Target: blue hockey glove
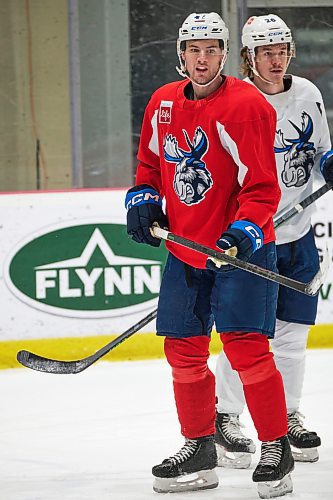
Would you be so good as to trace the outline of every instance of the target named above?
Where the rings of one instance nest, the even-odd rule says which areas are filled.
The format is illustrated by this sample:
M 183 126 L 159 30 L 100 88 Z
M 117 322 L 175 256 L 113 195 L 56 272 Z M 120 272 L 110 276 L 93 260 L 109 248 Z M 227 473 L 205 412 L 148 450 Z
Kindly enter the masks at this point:
M 239 220 L 231 224 L 228 229 L 224 232 L 216 243 L 217 247 L 225 251 L 225 253 L 247 262 L 254 252 L 263 246 L 263 234 L 259 226 L 251 222 L 243 220 Z M 208 257 L 206 267 L 218 271 L 222 264 Z
M 323 155 L 320 162 L 320 169 L 323 176 L 325 180 L 325 182 L 328 182 L 333 183 L 333 150 L 330 150 Z
M 159 247 L 161 240 L 152 236 L 150 229 L 155 222 L 162 228 L 167 228 L 168 222 L 166 217 L 162 209 L 162 199 L 155 189 L 148 185 L 142 184 L 129 189 L 126 195 L 125 204 L 127 211 L 127 233 L 138 243 L 145 243 L 155 247 Z

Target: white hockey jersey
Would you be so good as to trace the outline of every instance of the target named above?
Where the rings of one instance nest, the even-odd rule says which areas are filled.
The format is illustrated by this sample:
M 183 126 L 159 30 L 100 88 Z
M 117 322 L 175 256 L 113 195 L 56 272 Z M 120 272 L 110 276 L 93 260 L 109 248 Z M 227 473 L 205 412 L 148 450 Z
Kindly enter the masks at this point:
M 279 182 L 282 194 L 276 217 L 283 214 L 313 192 L 315 179 L 322 184 L 324 181 L 321 175 L 319 166 L 321 156 L 331 148 L 330 135 L 323 100 L 319 89 L 309 80 L 296 76 L 286 75 L 286 79 L 291 79 L 291 85 L 288 91 L 273 95 L 263 94 L 277 112 L 277 128 L 275 140 L 275 153 Z M 313 204 L 302 212 L 280 226 L 276 231 L 276 244 L 282 244 L 297 240 L 306 234 L 310 228 L 311 222 L 311 216 L 315 209 Z M 252 83 L 247 77 L 245 81 Z

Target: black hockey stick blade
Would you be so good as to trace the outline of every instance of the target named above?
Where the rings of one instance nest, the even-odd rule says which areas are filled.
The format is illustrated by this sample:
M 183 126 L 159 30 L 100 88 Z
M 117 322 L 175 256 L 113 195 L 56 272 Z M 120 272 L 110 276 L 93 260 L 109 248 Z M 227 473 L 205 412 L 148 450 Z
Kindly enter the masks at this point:
M 85 358 L 79 360 L 67 361 L 57 360 L 43 357 L 28 351 L 22 350 L 17 353 L 17 359 L 19 363 L 28 368 L 38 371 L 56 374 L 76 374 L 81 372 L 93 364 L 113 349 L 145 326 L 151 321 L 156 318 L 157 312 L 157 308 L 137 323 L 93 354 Z
M 152 231 L 155 236 L 165 240 L 168 240 L 206 255 L 213 258 L 218 262 L 224 262 L 238 268 L 297 291 L 306 295 L 314 296 L 318 293 L 323 283 L 325 277 L 321 269 L 311 281 L 307 283 L 297 281 L 251 263 L 240 260 L 221 251 L 215 250 L 190 240 L 177 235 L 161 228 L 155 226 L 152 227 Z M 327 248 L 323 259 L 325 266 L 329 259 Z
M 316 201 L 325 194 L 333 188 L 333 184 L 329 182 L 321 187 L 313 193 L 311 194 L 284 214 L 277 218 L 273 219 L 274 223 L 274 228 L 277 229 L 281 225 L 296 215 L 302 212 L 306 208 Z

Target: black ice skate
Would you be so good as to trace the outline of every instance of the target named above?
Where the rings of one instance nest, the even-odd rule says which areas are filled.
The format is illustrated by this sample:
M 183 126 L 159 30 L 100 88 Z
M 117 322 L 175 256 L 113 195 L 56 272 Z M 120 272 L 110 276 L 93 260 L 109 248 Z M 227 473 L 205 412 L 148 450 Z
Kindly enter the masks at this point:
M 239 420 L 239 416 L 234 414 L 218 413 L 217 414 L 215 423 L 216 429 L 215 439 L 218 459 L 218 466 L 229 468 L 242 469 L 248 468 L 251 463 L 251 454 L 255 454 L 256 448 L 254 442 L 243 434 L 240 429 L 242 425 Z
M 317 447 L 321 445 L 321 440 L 317 433 L 312 431 L 309 431 L 303 427 L 303 423 L 302 418 L 305 418 L 300 412 L 296 411 L 295 412 L 288 414 L 288 436 L 292 449 L 292 453 L 295 461 L 306 462 L 316 462 L 319 458 Z
M 286 435 L 274 441 L 270 441 L 262 442 L 261 453 L 261 458 L 253 474 L 252 478 L 254 482 L 258 482 L 258 489 L 259 497 L 266 499 L 282 496 L 293 491 L 292 481 L 289 473 L 294 469 L 294 463 L 289 442 Z
M 191 439 L 186 439 L 185 445 L 175 455 L 164 460 L 161 464 L 157 465 L 152 468 L 152 473 L 155 477 L 153 488 L 154 491 L 160 493 L 168 493 L 184 491 L 193 491 L 214 488 L 218 486 L 218 478 L 214 469 L 217 465 L 217 458 L 214 439 L 214 435 Z

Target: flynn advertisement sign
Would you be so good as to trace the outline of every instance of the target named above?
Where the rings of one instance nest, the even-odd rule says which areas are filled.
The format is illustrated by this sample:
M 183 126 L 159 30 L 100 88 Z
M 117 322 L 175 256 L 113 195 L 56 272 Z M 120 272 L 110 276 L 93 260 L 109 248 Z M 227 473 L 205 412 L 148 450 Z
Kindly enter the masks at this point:
M 167 253 L 163 244 L 158 248 L 134 243 L 126 233 L 126 214 L 124 203 L 126 190 L 122 189 L 106 190 L 74 190 L 69 192 L 0 193 L 0 283 L 1 305 L 0 340 L 16 340 L 105 335 L 121 333 L 137 322 L 157 305 L 163 267 Z M 144 331 L 154 331 L 153 321 Z
M 161 251 L 156 252 L 152 247 L 134 244 L 129 239 L 123 224 L 97 223 L 77 224 L 55 228 L 49 227 L 46 231 L 32 235 L 29 239 L 18 245 L 9 257 L 5 266 L 5 278 L 8 288 L 23 302 L 44 312 L 64 316 L 88 318 L 111 317 L 141 311 L 143 305 L 147 308 L 158 296 L 164 259 Z

